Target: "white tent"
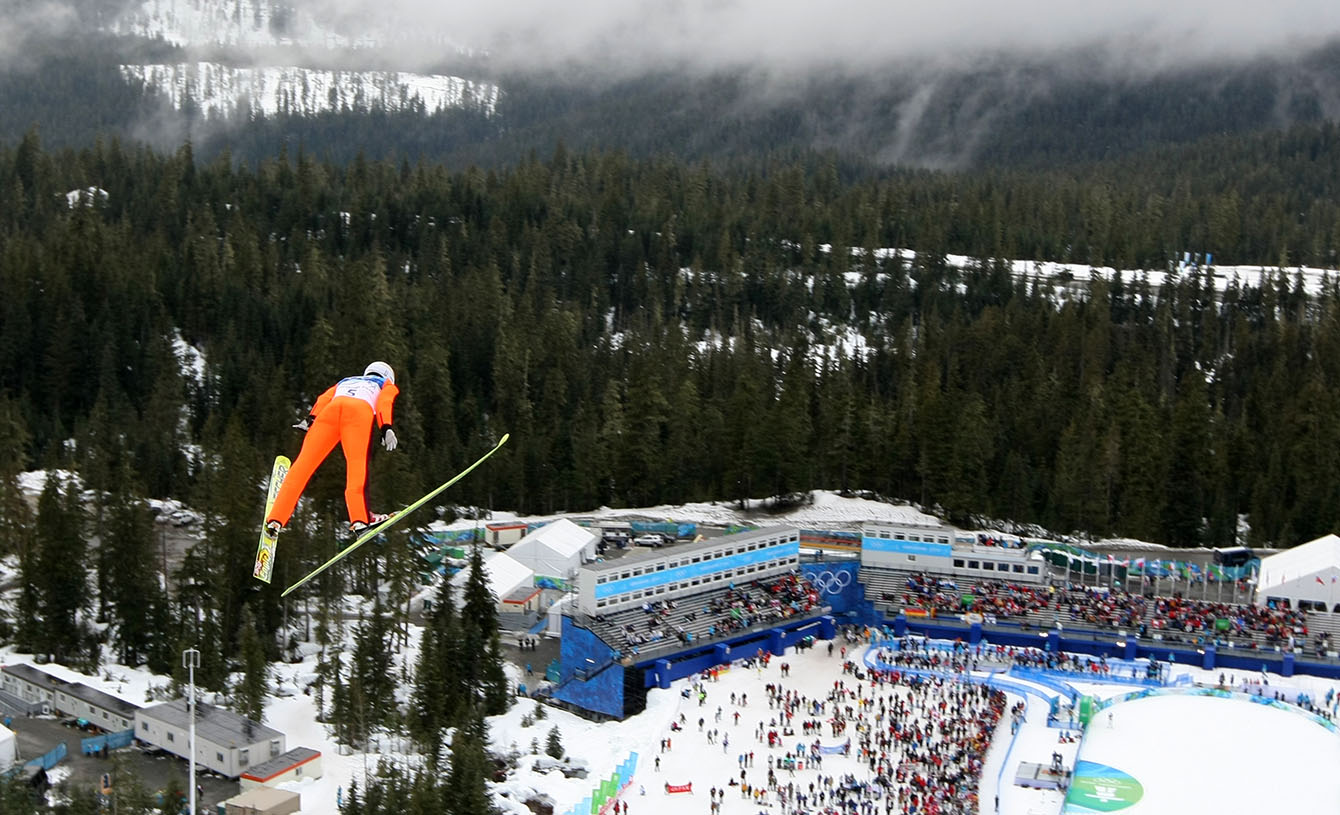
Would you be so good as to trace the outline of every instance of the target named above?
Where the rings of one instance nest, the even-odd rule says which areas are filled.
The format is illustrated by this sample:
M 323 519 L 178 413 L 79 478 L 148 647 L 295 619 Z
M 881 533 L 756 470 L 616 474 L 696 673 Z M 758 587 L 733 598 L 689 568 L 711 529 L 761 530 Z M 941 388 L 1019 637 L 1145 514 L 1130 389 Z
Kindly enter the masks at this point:
M 1262 559 L 1257 588 L 1257 603 L 1262 606 L 1270 600 L 1288 600 L 1292 607 L 1313 610 L 1340 611 L 1340 538 L 1333 533 L 1299 545 Z
M 597 534 L 566 519 L 560 519 L 533 531 L 510 548 L 507 553 L 512 557 L 529 568 L 537 575 L 571 580 L 582 564 L 595 558 L 598 539 Z
M 7 771 L 15 762 L 17 753 L 16 742 L 16 738 L 15 733 L 0 724 L 0 772 Z
M 500 602 L 521 588 L 533 585 L 534 573 L 531 569 L 511 557 L 509 553 L 499 552 L 486 557 L 483 562 L 483 566 L 490 590 Z M 462 601 L 463 594 L 471 569 L 467 566 L 452 577 L 453 596 L 458 606 Z

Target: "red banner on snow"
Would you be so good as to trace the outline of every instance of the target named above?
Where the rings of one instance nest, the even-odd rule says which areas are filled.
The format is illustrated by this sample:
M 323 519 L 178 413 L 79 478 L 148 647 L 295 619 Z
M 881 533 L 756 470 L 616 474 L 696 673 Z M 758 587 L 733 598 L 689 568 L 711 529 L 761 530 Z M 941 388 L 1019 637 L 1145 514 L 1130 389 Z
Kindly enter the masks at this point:
M 667 794 L 680 793 L 692 793 L 692 782 L 681 785 L 665 784 L 665 789 Z

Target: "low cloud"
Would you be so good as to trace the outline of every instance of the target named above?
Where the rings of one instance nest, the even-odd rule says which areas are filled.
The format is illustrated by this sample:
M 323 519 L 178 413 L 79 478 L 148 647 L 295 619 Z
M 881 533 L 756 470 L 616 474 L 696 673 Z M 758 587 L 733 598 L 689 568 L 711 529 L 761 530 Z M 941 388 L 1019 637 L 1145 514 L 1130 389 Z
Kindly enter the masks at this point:
M 39 57 L 39 43 L 61 36 L 74 29 L 78 21 L 74 7 L 69 3 L 52 0 L 0 0 L 0 68 L 29 67 L 36 64 Z
M 348 22 L 372 14 L 448 33 L 454 40 L 487 50 L 502 65 L 519 67 L 577 63 L 634 71 L 669 67 L 713 70 L 748 68 L 784 72 L 837 69 L 856 74 L 897 64 L 929 64 L 951 67 L 1004 57 L 1049 58 L 1054 55 L 1087 55 L 1103 67 L 1152 72 L 1181 64 L 1214 62 L 1310 49 L 1340 34 L 1340 4 L 1330 0 L 1282 0 L 1269 4 L 1236 0 L 1104 0 L 1078 3 L 1073 0 L 946 0 L 913 4 L 886 0 L 672 0 L 573 0 L 559 4 L 529 0 L 444 4 L 414 0 L 368 3 L 364 0 L 322 0 L 326 9 Z

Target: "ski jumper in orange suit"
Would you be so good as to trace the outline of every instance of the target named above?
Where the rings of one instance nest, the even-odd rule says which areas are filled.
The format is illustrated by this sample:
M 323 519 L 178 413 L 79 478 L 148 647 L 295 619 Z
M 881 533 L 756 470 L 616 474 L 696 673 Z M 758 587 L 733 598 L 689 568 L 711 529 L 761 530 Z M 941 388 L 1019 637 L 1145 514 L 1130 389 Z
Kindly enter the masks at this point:
M 295 509 L 298 500 L 316 469 L 339 442 L 346 460 L 346 476 L 345 499 L 351 523 L 368 523 L 371 518 L 366 499 L 367 467 L 374 425 L 385 430 L 391 427 L 393 403 L 398 393 L 397 386 L 378 377 L 365 375 L 343 379 L 321 395 L 310 412 L 311 421 L 298 456 L 287 473 L 266 521 L 275 521 L 285 527 Z

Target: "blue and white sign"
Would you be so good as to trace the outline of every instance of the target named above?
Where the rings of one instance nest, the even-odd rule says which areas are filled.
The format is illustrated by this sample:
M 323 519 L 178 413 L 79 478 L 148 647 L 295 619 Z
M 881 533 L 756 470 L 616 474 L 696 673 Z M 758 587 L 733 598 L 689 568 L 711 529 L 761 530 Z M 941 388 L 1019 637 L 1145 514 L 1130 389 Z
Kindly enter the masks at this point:
M 867 537 L 862 537 L 862 548 L 871 551 L 934 557 L 948 558 L 952 556 L 952 544 L 921 541 L 910 541 L 899 539 L 890 539 Z
M 594 595 L 596 600 L 679 582 L 700 578 L 743 567 L 780 559 L 799 556 L 799 542 L 793 541 L 725 557 L 711 559 L 596 585 Z

